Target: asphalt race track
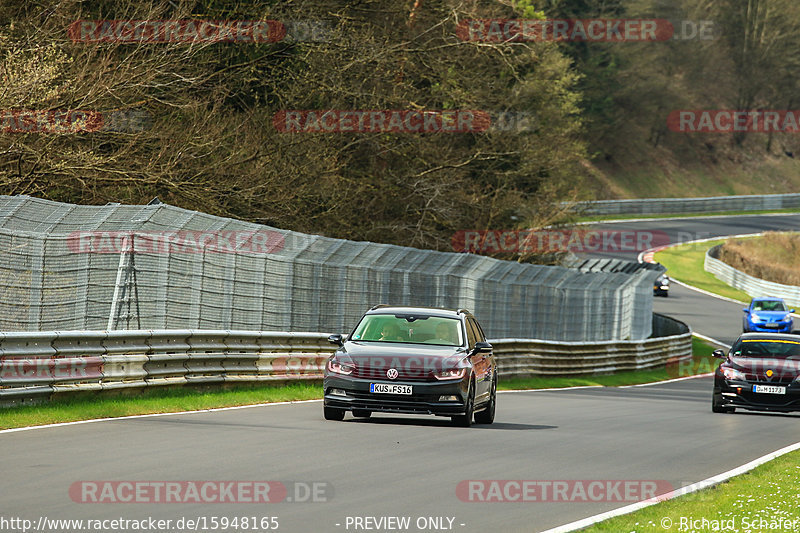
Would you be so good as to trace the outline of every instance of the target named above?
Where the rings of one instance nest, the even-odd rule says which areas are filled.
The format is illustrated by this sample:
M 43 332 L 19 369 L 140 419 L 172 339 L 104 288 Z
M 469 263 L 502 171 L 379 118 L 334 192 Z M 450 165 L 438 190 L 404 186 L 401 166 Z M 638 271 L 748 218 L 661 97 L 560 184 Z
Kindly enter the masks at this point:
M 321 401 L 164 416 L 112 420 L 0 434 L 2 450 L 2 517 L 32 520 L 35 525 L 39 519 L 172 519 L 172 527 L 163 531 L 188 531 L 196 528 L 175 526 L 177 519 L 204 520 L 196 530 L 211 531 L 212 518 L 278 517 L 278 532 L 399 531 L 529 532 L 542 530 L 626 505 L 622 501 L 472 502 L 460 500 L 459 482 L 470 480 L 527 480 L 549 482 L 567 480 L 645 480 L 676 488 L 722 473 L 799 440 L 800 415 L 710 413 L 711 379 L 706 377 L 643 387 L 501 393 L 495 425 L 456 429 L 447 418 L 378 416 L 368 421 L 324 422 Z M 70 488 L 100 481 L 214 481 L 280 481 L 289 491 L 282 503 L 197 503 L 184 496 L 188 503 L 83 503 L 80 489 L 70 494 Z M 656 299 L 656 310 L 687 321 L 697 331 L 730 343 L 739 332 L 742 307 L 674 286 L 668 299 Z M 792 229 L 800 228 L 800 216 L 768 217 L 761 216 L 626 223 L 624 227 L 716 235 L 757 232 L 775 220 Z M 379 527 L 367 518 L 409 517 L 409 528 Z M 308 491 L 317 483 L 317 501 L 296 501 L 314 499 Z M 75 526 L 50 531 L 75 531 Z
M 461 502 L 455 490 L 461 480 L 663 480 L 676 488 L 727 470 L 798 440 L 800 416 L 748 414 L 716 415 L 710 412 L 710 378 L 702 378 L 647 387 L 501 393 L 496 424 L 466 429 L 451 427 L 448 419 L 381 416 L 366 423 L 347 417 L 344 422 L 323 422 L 320 402 L 112 421 L 3 434 L 3 515 L 24 517 L 36 521 L 41 514 L 49 518 L 147 518 L 278 516 L 281 531 L 356 531 L 345 527 L 347 516 L 409 516 L 413 524 L 421 517 L 454 517 L 452 531 L 538 531 L 618 507 L 624 503 Z M 189 504 L 74 503 L 68 492 L 73 482 L 102 480 L 245 480 L 326 483 L 327 502 L 266 504 Z
M 601 230 L 640 232 L 652 232 L 670 243 L 678 243 L 729 235 L 749 234 L 772 230 L 800 231 L 800 214 L 793 215 L 760 215 L 660 220 L 596 224 L 591 227 Z M 654 305 L 655 311 L 681 320 L 689 324 L 695 332 L 711 337 L 730 345 L 742 331 L 742 305 L 712 297 L 686 288 L 677 284 L 672 284 L 669 298 L 655 298 Z M 613 257 L 617 257 L 635 261 L 639 251 L 614 253 Z M 594 257 L 609 258 L 609 254 L 590 254 Z M 800 330 L 800 323 L 795 327 Z

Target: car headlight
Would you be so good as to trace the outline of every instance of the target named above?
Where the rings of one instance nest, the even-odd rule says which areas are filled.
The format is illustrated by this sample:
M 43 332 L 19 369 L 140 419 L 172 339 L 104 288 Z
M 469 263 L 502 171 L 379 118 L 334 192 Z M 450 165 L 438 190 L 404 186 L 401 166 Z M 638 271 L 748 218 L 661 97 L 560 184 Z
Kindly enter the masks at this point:
M 762 321 L 762 319 L 759 315 L 755 314 L 753 314 L 751 315 L 752 321 L 757 322 Z
M 328 367 L 329 372 L 339 374 L 348 375 L 352 373 L 354 369 L 354 366 L 347 364 L 342 363 L 338 361 L 332 359 L 328 361 L 327 369 Z
M 462 379 L 466 372 L 466 368 L 462 368 L 458 369 L 453 369 L 436 373 L 434 373 L 434 377 L 438 380 L 449 380 Z
M 726 379 L 731 380 L 735 380 L 742 381 L 747 379 L 744 373 L 738 370 L 731 368 L 722 368 L 722 373 Z

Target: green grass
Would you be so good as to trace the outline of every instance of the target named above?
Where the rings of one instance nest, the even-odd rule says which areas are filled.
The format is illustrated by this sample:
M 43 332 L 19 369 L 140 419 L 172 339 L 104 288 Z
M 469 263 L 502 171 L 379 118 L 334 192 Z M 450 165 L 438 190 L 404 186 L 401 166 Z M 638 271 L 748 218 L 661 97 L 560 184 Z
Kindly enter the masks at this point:
M 749 302 L 751 298 L 744 292 L 731 287 L 703 269 L 705 254 L 709 248 L 726 241 L 722 239 L 713 241 L 698 243 L 691 243 L 668 248 L 655 254 L 654 260 L 667 268 L 669 276 L 672 278 L 715 294 L 723 296 L 744 302 Z
M 701 527 L 685 527 L 693 524 L 680 523 L 682 519 L 726 521 L 716 531 L 796 531 L 800 530 L 800 452 L 796 451 L 775 459 L 729 481 L 710 488 L 660 503 L 629 514 L 607 520 L 581 531 L 588 532 L 641 533 L 679 531 L 715 531 L 699 522 L 695 524 Z M 758 524 L 759 518 L 769 519 L 796 520 L 787 527 L 777 528 Z
M 17 406 L 0 409 L 0 429 L 23 427 L 65 422 L 146 414 L 176 412 L 265 403 L 317 399 L 323 397 L 320 382 L 279 385 L 239 386 L 226 389 L 192 388 L 146 389 L 142 392 L 130 392 L 124 395 L 107 396 L 94 393 L 65 395 L 43 404 Z M 612 386 L 645 383 L 712 371 L 713 363 L 710 354 L 713 348 L 697 339 L 693 339 L 694 361 L 690 364 L 672 365 L 668 367 L 650 371 L 624 372 L 620 374 L 588 377 L 540 378 L 501 381 L 499 388 L 503 390 L 522 388 L 549 388 L 588 385 Z
M 568 220 L 573 223 L 578 222 L 603 222 L 613 220 L 653 219 L 673 218 L 677 217 L 682 218 L 699 218 L 713 216 L 759 215 L 764 214 L 797 213 L 797 208 L 786 208 L 788 209 L 770 210 L 744 211 L 714 212 L 704 213 L 681 213 L 650 215 L 603 215 L 579 216 Z
M 321 397 L 321 386 L 317 383 L 294 383 L 283 386 L 238 386 L 230 389 L 190 388 L 148 389 L 141 393 L 112 396 L 78 393 L 58 398 L 44 404 L 9 407 L 0 410 L 0 429 L 43 425 L 53 423 L 146 414 L 187 411 L 265 403 L 314 399 Z

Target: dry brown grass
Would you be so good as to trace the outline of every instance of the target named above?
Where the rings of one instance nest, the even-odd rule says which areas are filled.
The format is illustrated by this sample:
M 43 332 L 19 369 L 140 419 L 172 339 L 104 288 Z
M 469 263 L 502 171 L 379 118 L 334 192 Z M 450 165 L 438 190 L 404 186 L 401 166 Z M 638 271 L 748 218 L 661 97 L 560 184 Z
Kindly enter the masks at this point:
M 720 252 L 720 259 L 727 264 L 752 276 L 770 281 L 788 285 L 800 285 L 800 239 L 800 233 L 786 233 L 768 232 L 763 237 L 744 240 L 732 240 L 724 244 Z

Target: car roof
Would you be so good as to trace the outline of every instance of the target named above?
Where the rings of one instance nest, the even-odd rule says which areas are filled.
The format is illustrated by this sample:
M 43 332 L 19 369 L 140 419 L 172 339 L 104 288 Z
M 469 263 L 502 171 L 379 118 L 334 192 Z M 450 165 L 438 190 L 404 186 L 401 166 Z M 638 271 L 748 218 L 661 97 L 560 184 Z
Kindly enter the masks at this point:
M 763 333 L 751 332 L 749 333 L 744 333 L 740 335 L 739 340 L 743 340 L 747 339 L 752 340 L 786 340 L 796 342 L 800 342 L 800 335 L 783 333 Z
M 370 315 L 377 314 L 414 314 L 414 313 L 440 317 L 445 317 L 458 318 L 462 315 L 470 315 L 469 312 L 463 309 L 456 310 L 440 308 L 426 307 L 396 306 L 380 305 L 370 309 L 366 314 Z
M 753 302 L 760 301 L 779 301 L 781 302 L 785 301 L 781 298 L 777 297 L 757 297 L 752 299 Z

